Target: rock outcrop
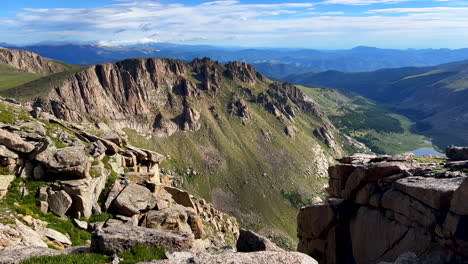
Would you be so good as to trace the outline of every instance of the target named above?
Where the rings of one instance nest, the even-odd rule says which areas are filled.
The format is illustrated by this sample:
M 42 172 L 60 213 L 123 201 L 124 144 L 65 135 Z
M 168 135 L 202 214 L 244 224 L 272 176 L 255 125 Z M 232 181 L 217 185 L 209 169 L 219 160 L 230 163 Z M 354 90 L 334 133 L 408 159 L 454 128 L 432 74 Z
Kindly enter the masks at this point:
M 219 263 L 242 264 L 262 264 L 266 263 L 271 264 L 284 264 L 288 263 L 301 264 L 317 264 L 317 261 L 306 255 L 296 252 L 277 252 L 261 251 L 263 252 L 239 253 L 231 252 L 211 253 L 203 252 L 199 253 L 183 252 L 179 252 L 169 255 L 169 260 L 161 260 L 149 262 L 143 262 L 139 264 L 215 264 Z
M 180 251 L 189 250 L 194 247 L 194 237 L 187 233 L 177 233 L 173 231 L 163 230 L 158 230 L 140 227 L 135 227 L 128 225 L 119 225 L 121 226 L 110 227 L 99 230 L 94 233 L 93 236 L 91 248 L 93 252 L 111 255 L 122 252 L 138 245 L 144 245 L 152 247 L 163 247 L 172 251 Z
M 0 47 L 0 64 L 5 64 L 17 69 L 22 72 L 26 72 L 38 74 L 50 74 L 64 71 L 67 69 L 62 65 L 51 60 L 43 57 L 35 53 L 29 51 L 21 50 L 9 49 Z
M 461 263 L 468 259 L 467 238 L 464 234 L 465 220 L 468 215 L 468 210 L 466 205 L 468 180 L 465 173 L 451 168 L 445 163 L 419 163 L 411 159 L 411 155 L 385 156 L 375 156 L 362 154 L 338 159 L 343 163 L 329 167 L 329 198 L 327 204 L 310 206 L 301 208 L 298 218 L 298 234 L 299 240 L 298 251 L 308 254 L 322 263 L 378 263 L 383 261 L 392 262 L 398 259 L 405 259 L 404 254 L 410 252 L 416 256 L 418 263 Z

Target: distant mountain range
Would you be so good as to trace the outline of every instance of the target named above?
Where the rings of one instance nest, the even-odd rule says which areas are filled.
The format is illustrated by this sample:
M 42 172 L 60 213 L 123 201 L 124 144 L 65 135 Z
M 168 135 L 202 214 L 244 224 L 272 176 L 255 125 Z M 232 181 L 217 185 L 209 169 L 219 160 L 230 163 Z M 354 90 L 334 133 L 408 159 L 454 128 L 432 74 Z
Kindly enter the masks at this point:
M 327 71 L 319 73 L 309 73 L 292 75 L 284 79 L 290 82 L 314 86 L 322 86 L 339 88 L 358 93 L 379 103 L 386 105 L 416 122 L 414 128 L 416 132 L 425 134 L 434 138 L 434 143 L 441 147 L 451 144 L 468 144 L 468 100 L 468 60 L 431 67 L 411 67 L 392 69 L 383 69 L 371 72 L 349 73 L 334 71 Z
M 383 49 L 362 46 L 346 50 L 328 50 L 264 48 L 228 48 L 200 45 L 196 46 L 165 43 L 152 43 L 135 45 L 115 46 L 89 45 L 82 45 L 70 43 L 42 44 L 23 46 L 17 46 L 0 42 L 0 46 L 22 49 L 32 51 L 46 57 L 78 65 L 87 65 L 110 62 L 114 62 L 130 58 L 166 57 L 189 61 L 198 58 L 208 57 L 222 62 L 237 61 L 247 62 L 259 68 L 260 72 L 270 77 L 281 78 L 291 74 L 307 72 L 318 72 L 330 70 L 336 70 L 346 72 L 352 72 L 371 71 L 384 68 L 395 68 L 411 66 L 420 67 L 429 66 L 468 59 L 468 49 L 424 49 L 420 50 L 412 49 L 405 50 Z

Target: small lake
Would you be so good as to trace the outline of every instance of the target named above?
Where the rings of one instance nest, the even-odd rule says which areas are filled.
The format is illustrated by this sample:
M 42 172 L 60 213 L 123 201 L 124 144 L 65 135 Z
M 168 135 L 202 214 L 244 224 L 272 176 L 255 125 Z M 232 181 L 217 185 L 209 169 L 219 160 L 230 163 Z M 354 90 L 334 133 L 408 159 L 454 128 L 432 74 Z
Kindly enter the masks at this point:
M 424 147 L 426 148 L 421 148 L 416 150 L 410 151 L 408 151 L 408 153 L 412 153 L 416 156 L 414 157 L 420 157 L 426 155 L 434 155 L 436 156 L 443 155 L 443 153 L 441 153 L 435 150 L 434 148 L 430 147 Z M 424 143 L 430 145 L 432 145 L 432 142 L 427 140 L 425 140 Z
M 426 155 L 433 155 L 438 156 L 443 154 L 437 151 L 432 148 L 421 148 L 416 150 L 411 151 L 407 151 L 410 153 L 414 153 L 415 157 L 420 157 Z

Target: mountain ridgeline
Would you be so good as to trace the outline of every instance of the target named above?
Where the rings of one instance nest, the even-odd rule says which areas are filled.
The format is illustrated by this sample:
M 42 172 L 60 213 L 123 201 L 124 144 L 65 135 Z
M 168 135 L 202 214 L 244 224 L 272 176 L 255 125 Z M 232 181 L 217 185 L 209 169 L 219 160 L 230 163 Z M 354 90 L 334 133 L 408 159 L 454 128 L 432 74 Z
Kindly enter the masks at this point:
M 452 63 L 431 67 L 417 68 L 413 67 L 393 69 L 384 69 L 372 72 L 347 73 L 335 71 L 328 71 L 320 73 L 311 73 L 292 75 L 284 79 L 292 82 L 307 85 L 316 85 L 339 88 L 358 93 L 379 103 L 388 106 L 394 111 L 408 117 L 416 123 L 412 131 L 424 134 L 434 139 L 434 143 L 441 148 L 451 144 L 463 145 L 468 143 L 468 133 L 466 129 L 468 123 L 465 117 L 468 113 L 468 105 L 465 99 L 468 94 L 468 62 L 463 62 Z
M 173 176 L 177 185 L 212 202 L 216 207 L 237 217 L 242 225 L 266 234 L 287 247 L 293 245 L 295 240 L 295 217 L 299 207 L 321 200 L 326 183 L 327 169 L 337 155 L 366 148 L 352 139 L 339 133 L 315 103 L 292 84 L 272 81 L 260 74 L 250 65 L 238 62 L 232 62 L 225 65 L 208 59 L 196 59 L 190 63 L 170 59 L 151 58 L 147 59 L 131 59 L 115 63 L 99 64 L 76 70 L 54 74 L 2 92 L 6 96 L 12 96 L 29 105 L 38 112 L 47 112 L 66 121 L 96 125 L 97 129 L 108 127 L 125 130 L 132 145 L 156 151 L 165 155 L 168 159 L 161 164 L 162 169 Z

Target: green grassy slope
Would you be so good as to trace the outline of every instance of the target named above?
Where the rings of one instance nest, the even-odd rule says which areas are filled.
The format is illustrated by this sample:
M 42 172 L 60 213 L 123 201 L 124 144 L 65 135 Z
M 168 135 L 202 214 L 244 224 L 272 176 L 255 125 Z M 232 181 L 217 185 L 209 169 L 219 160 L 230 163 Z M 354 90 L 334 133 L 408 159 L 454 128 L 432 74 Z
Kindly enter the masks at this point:
M 426 137 L 410 132 L 413 124 L 409 119 L 401 115 L 395 114 L 358 95 L 347 92 L 329 88 L 312 88 L 299 86 L 304 93 L 315 100 L 329 116 L 330 119 L 339 130 L 355 138 L 359 141 L 365 144 L 374 152 L 382 154 L 396 154 L 424 147 L 431 147 L 425 143 Z
M 31 73 L 19 72 L 15 69 L 14 68 L 7 65 L 4 65 L 0 64 L 0 92 L 26 83 L 42 77 L 42 75 L 36 74 Z
M 4 64 L 0 64 L 0 94 L 14 96 L 13 91 L 7 92 L 6 91 L 13 88 L 17 87 L 30 82 L 36 80 L 40 79 L 46 76 L 46 75 L 32 73 L 21 71 L 9 65 Z M 76 71 L 81 68 L 78 66 L 59 61 L 50 59 L 47 59 L 50 63 L 59 65 L 65 69 L 65 71 Z

